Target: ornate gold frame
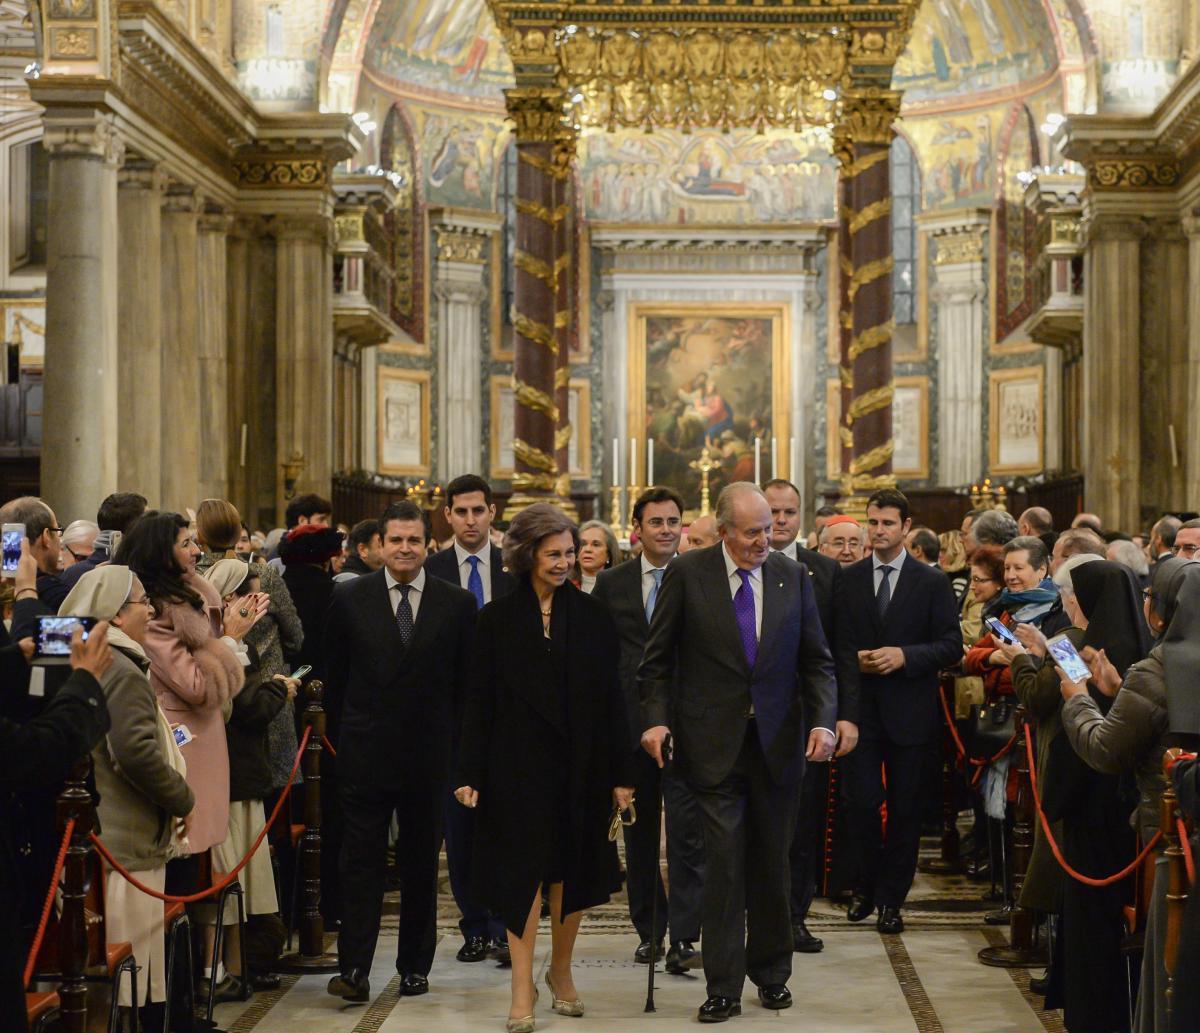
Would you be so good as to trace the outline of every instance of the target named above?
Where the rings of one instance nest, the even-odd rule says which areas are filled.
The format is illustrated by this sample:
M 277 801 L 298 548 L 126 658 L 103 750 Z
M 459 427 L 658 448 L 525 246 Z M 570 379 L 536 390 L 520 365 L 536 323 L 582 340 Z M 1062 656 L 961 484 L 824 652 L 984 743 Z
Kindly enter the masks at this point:
M 779 441 L 787 443 L 791 440 L 791 313 L 787 303 L 726 302 L 714 303 L 672 304 L 644 302 L 630 305 L 628 317 L 628 411 L 629 427 L 638 429 L 636 436 L 632 430 L 629 435 L 640 437 L 646 421 L 646 383 L 645 368 L 646 354 L 645 321 L 649 316 L 668 316 L 688 318 L 720 316 L 730 318 L 749 317 L 772 318 L 772 434 Z M 645 472 L 645 449 L 639 446 L 637 469 L 629 471 L 629 481 L 640 486 Z
M 989 375 L 989 406 L 988 437 L 989 473 L 993 477 L 998 474 L 1028 474 L 1040 472 L 1045 465 L 1045 366 L 1039 365 L 991 371 Z M 1039 400 L 1038 457 L 1035 465 L 1000 465 L 999 407 L 998 403 L 1002 384 L 1009 382 L 1031 380 L 1037 382 Z
M 377 365 L 376 408 L 376 445 L 377 465 L 380 473 L 401 476 L 429 476 L 431 472 L 430 453 L 431 429 L 431 375 L 428 371 L 414 370 L 382 365 Z M 384 464 L 385 392 L 385 383 L 390 380 L 415 382 L 421 385 L 421 463 L 414 465 L 388 465 Z

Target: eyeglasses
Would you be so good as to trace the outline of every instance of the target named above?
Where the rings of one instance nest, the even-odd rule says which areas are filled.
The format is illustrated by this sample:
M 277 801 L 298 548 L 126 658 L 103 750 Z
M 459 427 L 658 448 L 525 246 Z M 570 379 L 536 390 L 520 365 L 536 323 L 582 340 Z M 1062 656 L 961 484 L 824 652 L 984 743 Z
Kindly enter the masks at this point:
M 971 584 L 980 584 L 999 583 L 997 579 L 984 577 L 975 576 L 973 575 L 970 579 Z
M 1194 556 L 1200 549 L 1200 543 L 1194 544 L 1174 545 L 1170 551 L 1177 556 L 1181 555 Z
M 1144 588 L 1141 593 L 1143 599 L 1149 601 L 1153 600 L 1154 597 L 1150 588 Z

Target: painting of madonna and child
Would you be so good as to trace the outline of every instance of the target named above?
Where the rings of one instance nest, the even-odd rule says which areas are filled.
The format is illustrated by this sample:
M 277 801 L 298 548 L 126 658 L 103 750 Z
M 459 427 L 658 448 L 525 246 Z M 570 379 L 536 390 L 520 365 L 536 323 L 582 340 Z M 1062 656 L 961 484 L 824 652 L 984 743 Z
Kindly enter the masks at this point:
M 770 475 L 771 437 L 787 442 L 787 430 L 779 424 L 787 411 L 787 371 L 785 367 L 786 313 L 784 306 L 727 306 L 700 305 L 669 308 L 639 305 L 634 314 L 630 377 L 632 424 L 654 443 L 654 482 L 678 489 L 690 508 L 700 501 L 700 473 L 692 466 L 707 444 L 714 467 L 708 482 L 713 499 L 725 483 L 754 479 L 755 438 L 759 439 L 762 475 Z

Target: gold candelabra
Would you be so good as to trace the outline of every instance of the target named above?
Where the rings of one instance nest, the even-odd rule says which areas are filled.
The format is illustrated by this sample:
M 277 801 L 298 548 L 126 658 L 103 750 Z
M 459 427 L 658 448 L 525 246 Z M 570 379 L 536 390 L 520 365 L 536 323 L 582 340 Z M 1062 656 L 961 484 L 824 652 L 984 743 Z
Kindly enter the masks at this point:
M 619 540 L 622 536 L 622 512 L 621 497 L 622 487 L 618 484 L 614 484 L 609 489 L 611 496 L 610 528 L 614 536 Z
M 627 522 L 624 531 L 623 538 L 627 541 L 632 541 L 633 527 L 632 527 L 634 504 L 643 489 L 639 486 L 630 484 L 627 489 L 628 493 L 628 503 Z M 623 536 L 618 535 L 619 538 Z
M 970 485 L 970 496 L 972 508 L 981 509 L 995 509 L 1007 512 L 1007 489 L 1002 485 L 998 485 L 993 489 L 991 479 L 986 477 L 981 485 Z
M 699 472 L 701 479 L 701 485 L 700 516 L 707 516 L 710 511 L 710 495 L 709 476 L 711 471 L 717 468 L 719 464 L 713 461 L 710 454 L 709 448 L 706 444 L 701 453 L 699 459 L 689 463 L 690 468 Z
M 420 479 L 416 483 L 409 486 L 406 491 L 406 498 L 427 511 L 434 511 L 441 508 L 443 503 L 443 490 L 441 485 L 433 484 L 427 484 L 424 479 Z

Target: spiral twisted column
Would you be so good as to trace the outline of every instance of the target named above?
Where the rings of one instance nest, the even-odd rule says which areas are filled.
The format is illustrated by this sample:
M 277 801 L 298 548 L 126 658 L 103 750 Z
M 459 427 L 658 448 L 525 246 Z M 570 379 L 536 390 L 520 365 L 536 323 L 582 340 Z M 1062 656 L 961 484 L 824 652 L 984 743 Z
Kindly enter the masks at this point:
M 555 338 L 558 349 L 555 368 L 554 397 L 558 412 L 555 431 L 555 459 L 558 472 L 554 490 L 565 508 L 570 509 L 570 462 L 569 447 L 573 432 L 569 414 L 570 342 L 573 326 L 574 271 L 572 260 L 572 221 L 570 216 L 573 196 L 571 169 L 576 150 L 576 139 L 573 132 L 563 126 L 554 145 L 554 178 L 555 202 L 552 213 L 555 236 L 554 282 L 555 286 Z
M 864 508 L 861 498 L 880 488 L 894 486 L 892 418 L 893 383 L 892 340 L 895 325 L 892 310 L 892 276 L 894 264 L 892 245 L 889 150 L 900 102 L 900 92 L 873 87 L 848 91 L 844 101 L 843 132 L 849 144 L 849 163 L 839 169 L 843 190 L 839 227 L 841 235 L 849 240 L 849 273 L 845 292 L 851 331 L 842 360 L 843 385 L 849 380 L 842 425 L 851 435 L 849 466 L 843 468 L 843 491 L 860 502 L 852 511 Z
M 555 144 L 559 136 L 562 113 L 562 91 L 546 87 L 517 87 L 506 91 L 507 110 L 516 127 L 517 169 L 514 314 L 514 494 L 505 510 L 506 518 L 537 502 L 555 500 L 558 474 L 555 440 L 559 411 L 555 399 L 555 379 L 561 350 L 556 330 L 556 226 L 554 217 L 559 183 L 569 172 L 555 162 Z

